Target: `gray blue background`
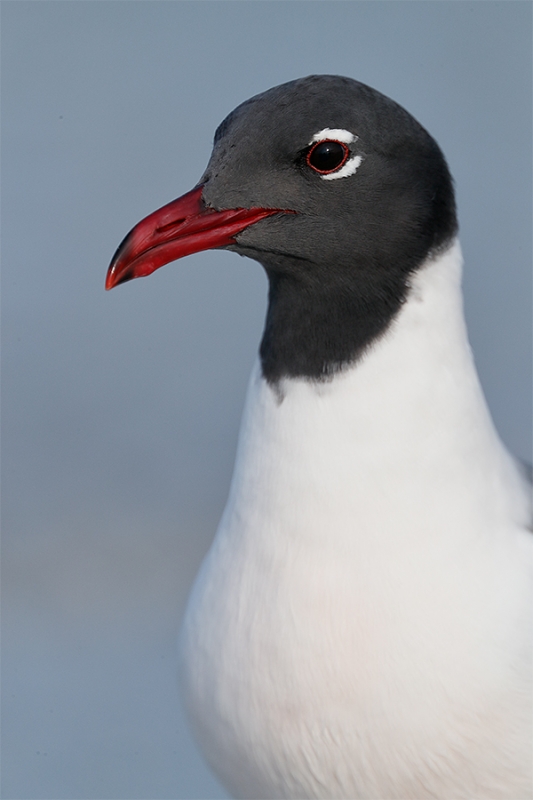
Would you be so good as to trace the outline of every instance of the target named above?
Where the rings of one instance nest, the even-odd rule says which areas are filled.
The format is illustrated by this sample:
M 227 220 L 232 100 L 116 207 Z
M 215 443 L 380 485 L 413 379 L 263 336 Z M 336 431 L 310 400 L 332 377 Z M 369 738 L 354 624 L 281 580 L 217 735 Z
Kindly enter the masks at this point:
M 106 294 L 102 288 L 108 262 L 122 237 L 141 217 L 193 187 L 205 167 L 215 126 L 237 103 L 276 84 L 311 73 L 341 73 L 366 82 L 403 104 L 439 140 L 455 177 L 466 266 L 466 313 L 476 359 L 492 412 L 503 439 L 518 456 L 530 457 L 531 233 L 531 8 L 530 2 L 83 2 L 17 2 L 2 2 L 3 198 L 3 798 L 225 798 L 191 741 L 180 710 L 175 681 L 175 639 L 187 591 L 214 532 L 227 493 L 245 387 L 261 333 L 267 284 L 259 265 L 222 251 L 198 254 Z

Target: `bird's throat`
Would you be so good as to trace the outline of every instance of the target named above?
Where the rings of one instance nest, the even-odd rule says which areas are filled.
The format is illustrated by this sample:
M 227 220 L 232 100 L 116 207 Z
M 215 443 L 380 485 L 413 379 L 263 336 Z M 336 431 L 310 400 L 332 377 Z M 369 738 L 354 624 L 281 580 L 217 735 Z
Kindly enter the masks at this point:
M 269 301 L 260 352 L 263 375 L 271 385 L 284 378 L 308 378 L 314 380 L 326 380 L 347 366 L 354 363 L 388 328 L 400 309 L 407 295 L 408 289 L 406 281 L 401 278 L 392 283 L 369 287 L 366 280 L 363 292 L 357 284 L 348 285 L 341 283 L 331 286 L 308 282 L 267 269 L 269 280 Z

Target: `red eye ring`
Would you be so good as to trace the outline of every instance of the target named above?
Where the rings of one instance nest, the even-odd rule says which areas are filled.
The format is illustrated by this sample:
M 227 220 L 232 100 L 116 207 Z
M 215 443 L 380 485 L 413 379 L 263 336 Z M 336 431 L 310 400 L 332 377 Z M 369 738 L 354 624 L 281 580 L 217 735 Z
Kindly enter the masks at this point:
M 345 143 L 335 139 L 324 139 L 313 144 L 306 155 L 306 163 L 313 171 L 319 174 L 330 174 L 335 172 L 342 168 L 348 159 L 350 154 L 350 150 Z M 335 164 L 326 168 L 321 168 L 310 161 L 315 153 L 315 161 L 317 154 L 316 150 L 324 145 L 337 145 L 342 149 L 342 153 L 337 150 L 337 155 L 342 157 Z M 325 154 L 327 158 L 331 154 Z

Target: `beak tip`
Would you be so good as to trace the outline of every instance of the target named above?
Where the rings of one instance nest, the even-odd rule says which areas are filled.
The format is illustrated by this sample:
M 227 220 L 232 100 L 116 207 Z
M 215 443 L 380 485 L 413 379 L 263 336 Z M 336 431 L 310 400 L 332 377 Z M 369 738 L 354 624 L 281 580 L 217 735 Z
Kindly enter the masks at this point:
M 122 275 L 111 269 L 110 269 L 106 277 L 105 286 L 105 290 L 109 291 L 114 288 L 123 283 L 130 281 L 134 276 L 129 270 L 125 270 Z
M 116 283 L 114 277 L 115 277 L 111 268 L 110 268 L 107 273 L 105 283 L 105 290 L 108 291 L 115 287 Z
M 109 291 L 121 284 L 129 281 L 136 277 L 127 264 L 124 264 L 115 258 L 111 262 L 107 272 L 105 283 L 105 290 Z

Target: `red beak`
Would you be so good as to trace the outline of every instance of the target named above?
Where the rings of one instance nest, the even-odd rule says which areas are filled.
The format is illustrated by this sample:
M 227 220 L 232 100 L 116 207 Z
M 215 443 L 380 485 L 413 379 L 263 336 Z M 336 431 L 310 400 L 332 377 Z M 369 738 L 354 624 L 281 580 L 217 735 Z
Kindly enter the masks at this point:
M 174 260 L 203 250 L 221 247 L 234 243 L 234 236 L 255 222 L 277 213 L 283 213 L 280 209 L 242 208 L 218 211 L 205 205 L 202 198 L 203 184 L 147 216 L 130 231 L 117 250 L 108 269 L 105 286 L 107 290 L 134 278 L 147 276 L 160 267 Z

